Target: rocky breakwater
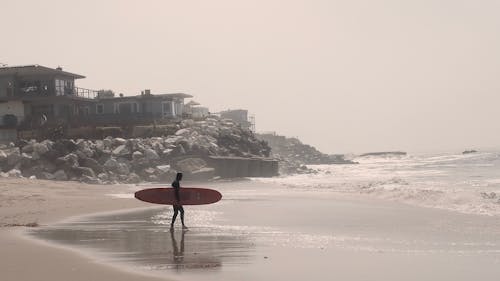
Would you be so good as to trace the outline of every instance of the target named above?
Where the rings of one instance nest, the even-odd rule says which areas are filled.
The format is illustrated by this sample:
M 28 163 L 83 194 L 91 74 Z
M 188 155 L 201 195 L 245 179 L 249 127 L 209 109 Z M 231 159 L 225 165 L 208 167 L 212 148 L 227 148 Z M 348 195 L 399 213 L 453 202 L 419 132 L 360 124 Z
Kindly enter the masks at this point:
M 45 140 L 41 141 L 31 140 L 27 141 L 23 140 L 7 145 L 0 146 L 0 159 L 1 177 L 23 177 L 54 180 L 73 180 L 91 183 L 136 183 L 144 181 L 171 181 L 177 171 L 185 172 L 189 178 L 206 179 L 216 176 L 216 169 L 208 165 L 206 161 L 212 157 L 264 158 L 269 156 L 270 149 L 266 142 L 257 139 L 251 131 L 242 128 L 229 120 L 209 118 L 203 121 L 184 120 L 177 124 L 176 134 L 159 137 L 126 139 L 109 137 L 97 140 L 74 139 Z
M 358 164 L 350 160 L 345 159 L 344 155 L 338 154 L 333 155 L 331 154 L 326 154 L 319 151 L 314 147 L 303 143 L 298 138 L 289 138 L 271 133 L 269 134 L 257 134 L 257 138 L 266 141 L 271 148 L 272 153 L 272 157 L 276 158 L 280 160 L 280 174 L 312 173 L 316 172 L 315 171 L 306 167 L 306 165 L 335 164 Z

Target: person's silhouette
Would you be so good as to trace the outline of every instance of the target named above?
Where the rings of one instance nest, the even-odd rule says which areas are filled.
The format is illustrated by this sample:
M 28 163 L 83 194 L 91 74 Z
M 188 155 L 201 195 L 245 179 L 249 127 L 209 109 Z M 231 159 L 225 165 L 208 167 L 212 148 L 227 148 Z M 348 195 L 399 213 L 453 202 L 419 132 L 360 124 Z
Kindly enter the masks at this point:
M 182 173 L 176 173 L 176 178 L 174 182 L 172 182 L 172 186 L 174 189 L 175 197 L 177 202 L 173 205 L 174 214 L 173 215 L 171 224 L 171 228 L 175 227 L 174 226 L 175 221 L 178 214 L 180 211 L 181 220 L 183 229 L 187 229 L 184 222 L 184 211 L 183 207 L 180 202 L 180 180 L 181 182 L 183 176 Z

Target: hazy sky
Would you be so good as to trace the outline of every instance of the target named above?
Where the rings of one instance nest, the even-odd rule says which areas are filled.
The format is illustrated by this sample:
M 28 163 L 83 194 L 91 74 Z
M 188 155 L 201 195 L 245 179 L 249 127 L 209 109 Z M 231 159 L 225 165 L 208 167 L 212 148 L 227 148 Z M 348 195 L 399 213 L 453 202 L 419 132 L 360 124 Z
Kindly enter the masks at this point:
M 0 61 L 12 65 L 36 63 L 52 67 L 60 65 L 66 70 L 85 75 L 87 79 L 77 80 L 77 86 L 95 89 L 106 88 L 129 95 L 139 94 L 141 90 L 149 88 L 155 93 L 184 92 L 195 96 L 195 100 L 215 110 L 243 108 L 255 114 L 257 131 L 274 131 L 289 136 L 295 136 L 325 152 L 334 153 L 386 150 L 424 151 L 433 150 L 459 151 L 470 148 L 500 147 L 500 1 L 476 0 L 392 0 L 337 1 L 331 0 L 262 0 L 108 1 L 21 1 L 1 0 L 0 23 L 1 28 Z

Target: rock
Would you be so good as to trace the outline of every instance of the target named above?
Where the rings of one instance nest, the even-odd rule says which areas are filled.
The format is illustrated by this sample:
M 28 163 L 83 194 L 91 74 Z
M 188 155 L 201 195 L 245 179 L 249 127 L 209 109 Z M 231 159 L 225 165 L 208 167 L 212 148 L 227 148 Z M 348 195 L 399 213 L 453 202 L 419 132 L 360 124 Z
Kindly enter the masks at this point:
M 139 151 L 134 151 L 132 154 L 132 158 L 133 160 L 137 160 L 142 158 L 144 157 L 143 153 L 142 153 Z
M 35 180 L 38 178 L 34 175 L 33 175 L 28 178 L 31 180 Z
M 147 160 L 156 160 L 160 159 L 159 155 L 154 150 L 150 149 L 145 149 L 144 151 L 144 155 Z
M 188 127 L 192 127 L 195 123 L 195 121 L 191 119 L 185 119 L 181 121 L 181 127 L 185 128 Z
M 31 167 L 33 162 L 33 158 L 32 156 L 27 154 L 28 153 L 22 153 L 21 156 L 21 161 L 20 161 L 23 168 L 27 168 Z
M 56 164 L 59 166 L 63 166 L 66 168 L 75 167 L 79 166 L 78 161 L 78 156 L 74 153 L 70 153 L 62 157 L 57 158 L 56 160 Z
M 80 160 L 80 166 L 85 167 L 91 168 L 94 172 L 99 173 L 103 172 L 104 170 L 104 169 L 99 163 L 99 162 L 91 158 L 85 158 Z
M 97 178 L 103 181 L 108 181 L 109 179 L 109 177 L 107 173 L 99 173 L 97 177 L 99 177 Z
M 88 177 L 95 178 L 96 176 L 94 172 L 91 168 L 87 167 L 74 167 L 72 170 L 72 172 L 76 174 L 76 175 L 81 177 L 82 176 L 86 176 Z
M 182 129 L 178 130 L 175 134 L 177 136 L 187 136 L 192 132 L 188 129 Z
M 0 163 L 4 163 L 7 162 L 7 158 L 8 158 L 6 153 L 2 150 L 0 150 Z
M 45 154 L 49 151 L 49 149 L 46 143 L 36 143 L 34 144 L 33 145 L 33 151 L 34 155 L 35 153 L 39 156 L 43 156 Z
M 118 146 L 123 145 L 128 141 L 122 138 L 114 138 L 112 141 L 113 145 Z
M 7 155 L 7 163 L 9 166 L 13 166 L 19 163 L 21 163 L 20 162 L 22 158 L 18 148 L 13 150 L 9 151 L 11 152 Z
M 116 172 L 120 175 L 126 175 L 130 173 L 130 170 L 128 165 L 124 163 L 118 163 L 118 165 L 116 169 Z
M 166 149 L 162 151 L 162 157 L 167 157 L 171 155 L 173 151 L 173 149 Z
M 104 139 L 102 141 L 105 148 L 111 148 L 113 143 L 112 139 L 108 138 Z
M 168 172 L 171 168 L 171 166 L 169 165 L 160 165 L 155 167 L 162 172 Z
M 120 145 L 112 151 L 112 153 L 114 156 L 118 156 L 118 157 L 122 156 L 126 156 L 126 155 L 130 154 L 130 150 L 123 144 L 121 145 Z
M 113 158 L 109 158 L 104 164 L 104 168 L 109 171 L 113 171 L 117 169 L 118 165 L 118 162 Z
M 141 182 L 141 178 L 136 174 L 134 173 L 130 173 L 127 178 L 127 183 L 137 183 Z
M 104 141 L 102 140 L 96 140 L 95 143 L 95 149 L 98 151 L 103 151 L 105 148 Z
M 168 137 L 164 140 L 164 144 L 167 145 L 174 144 L 181 140 L 182 139 L 184 138 L 180 136 L 170 136 Z
M 79 151 L 84 155 L 89 158 L 92 158 L 94 154 L 94 151 L 88 147 L 84 148 Z
M 59 170 L 55 172 L 53 176 L 54 176 L 54 179 L 60 181 L 64 181 L 68 180 L 68 177 L 64 171 L 65 170 Z
M 26 145 L 22 147 L 21 152 L 24 153 L 30 153 L 30 155 L 33 151 L 33 143 L 30 143 L 26 144 Z
M 16 169 L 13 169 L 7 172 L 8 176 L 8 177 L 21 178 L 22 176 L 22 174 L 20 170 Z
M 41 172 L 38 177 L 41 179 L 52 180 L 56 179 L 54 178 L 56 177 L 52 174 L 47 172 Z
M 85 175 L 83 175 L 80 177 L 80 181 L 88 184 L 98 184 L 102 182 L 98 179 L 98 178 Z

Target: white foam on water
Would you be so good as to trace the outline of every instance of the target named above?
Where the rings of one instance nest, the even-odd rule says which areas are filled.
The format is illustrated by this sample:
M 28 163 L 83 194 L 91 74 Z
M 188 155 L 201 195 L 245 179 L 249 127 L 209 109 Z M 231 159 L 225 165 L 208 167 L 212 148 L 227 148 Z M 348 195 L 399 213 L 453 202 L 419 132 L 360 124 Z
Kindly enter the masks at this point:
M 310 191 L 318 190 L 366 195 L 427 207 L 437 208 L 473 214 L 490 215 L 500 215 L 500 158 L 498 152 L 484 152 L 486 153 L 418 156 L 368 157 L 354 158 L 361 164 L 355 165 L 314 165 L 308 166 L 318 173 L 269 178 L 253 178 L 254 181 L 278 184 L 294 189 L 302 189 Z

